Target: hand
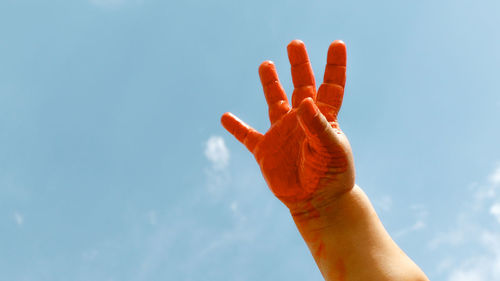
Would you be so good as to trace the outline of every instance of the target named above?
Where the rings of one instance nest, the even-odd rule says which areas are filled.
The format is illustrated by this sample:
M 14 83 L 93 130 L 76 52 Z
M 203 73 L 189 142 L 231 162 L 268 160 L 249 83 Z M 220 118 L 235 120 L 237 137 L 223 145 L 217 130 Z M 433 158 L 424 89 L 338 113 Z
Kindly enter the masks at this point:
M 352 153 L 347 139 L 339 127 L 337 115 L 342 103 L 345 82 L 346 60 L 346 48 L 342 41 L 333 41 L 328 51 L 324 81 L 317 92 L 313 73 L 304 44 L 296 39 L 290 43 L 287 48 L 291 66 L 294 89 L 291 108 L 280 83 L 273 63 L 268 61 L 261 64 L 259 72 L 265 95 L 269 108 L 271 127 L 264 135 L 250 127 L 230 113 L 225 113 L 221 120 L 224 127 L 249 149 L 259 164 L 263 175 L 272 191 L 290 210 L 298 229 L 308 246 L 322 274 L 327 281 L 340 280 L 428 280 L 424 273 L 415 265 L 393 241 L 385 230 L 368 198 L 360 188 L 355 185 L 355 174 Z
M 354 185 L 355 174 L 352 153 L 348 140 L 339 127 L 337 115 L 342 103 L 345 83 L 346 61 L 346 47 L 342 41 L 335 41 L 329 46 L 323 84 L 316 90 L 314 74 L 303 42 L 295 39 L 287 47 L 294 87 L 292 98 L 292 107 L 290 107 L 286 94 L 279 81 L 274 64 L 270 61 L 263 62 L 258 69 L 266 99 L 269 107 L 270 129 L 263 135 L 246 124 L 230 113 L 225 113 L 221 119 L 222 125 L 241 142 L 245 145 L 254 156 L 270 189 L 291 211 L 292 215 L 308 214 L 320 212 L 331 204 L 342 194 L 352 189 Z

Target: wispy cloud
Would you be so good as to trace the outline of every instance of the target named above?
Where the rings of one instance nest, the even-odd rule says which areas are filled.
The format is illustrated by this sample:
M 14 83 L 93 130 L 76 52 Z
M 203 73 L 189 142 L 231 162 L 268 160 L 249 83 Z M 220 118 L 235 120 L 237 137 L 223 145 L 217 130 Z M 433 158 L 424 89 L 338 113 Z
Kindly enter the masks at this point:
M 24 216 L 18 212 L 14 212 L 13 216 L 15 223 L 19 226 L 23 225 L 24 223 Z
M 500 185 L 500 163 L 497 167 L 489 177 L 490 182 L 494 185 Z
M 220 269 L 215 268 L 212 263 L 216 260 L 226 260 L 230 258 L 233 264 L 245 263 L 248 255 L 242 254 L 245 250 L 255 248 L 255 240 L 264 236 L 263 232 L 269 233 L 282 224 L 290 223 L 284 218 L 278 223 L 265 219 L 272 214 L 279 216 L 280 212 L 275 210 L 276 205 L 270 202 L 276 203 L 265 188 L 254 181 L 241 180 L 233 182 L 229 180 L 229 163 L 230 153 L 221 137 L 213 136 L 204 141 L 203 155 L 208 161 L 204 170 L 208 189 L 203 186 L 199 186 L 188 199 L 179 201 L 169 206 L 163 211 L 157 210 L 146 213 L 150 224 L 154 221 L 152 232 L 141 238 L 145 241 L 141 256 L 141 263 L 132 280 L 150 280 L 155 273 L 159 271 L 181 272 L 186 280 L 199 280 L 201 276 L 213 274 Z M 258 169 L 236 169 L 234 177 L 241 179 L 255 179 L 258 175 Z M 229 276 L 238 274 L 243 276 L 250 275 L 252 271 L 243 271 L 233 268 L 227 268 L 225 274 Z M 229 277 L 228 280 L 242 280 L 247 278 L 234 278 Z M 182 220 L 174 219 L 182 216 Z
M 205 145 L 205 149 L 204 153 L 206 157 L 211 163 L 214 170 L 222 170 L 226 168 L 229 162 L 230 155 L 229 151 L 226 146 L 223 138 L 219 136 L 211 136 L 207 141 Z
M 429 242 L 430 249 L 437 249 L 445 246 L 450 247 L 450 250 L 464 248 L 475 248 L 474 253 L 464 257 L 448 257 L 444 258 L 438 267 L 438 271 L 445 272 L 446 280 L 453 281 L 483 281 L 500 280 L 500 232 L 498 227 L 500 222 L 500 197 L 497 193 L 497 190 L 500 186 L 500 165 L 488 176 L 487 185 L 473 185 L 474 191 L 472 198 L 457 215 L 456 225 L 450 231 L 437 234 L 435 238 Z
M 134 231 L 122 234 L 111 242 L 94 246 L 84 254 L 85 261 L 95 264 L 114 259 L 117 251 L 128 251 L 126 247 L 121 250 L 119 245 L 132 245 L 138 247 L 134 255 L 137 265 L 129 273 L 129 280 L 153 280 L 167 276 L 182 276 L 181 280 L 210 280 L 256 280 L 260 274 L 255 274 L 255 269 L 245 266 L 254 261 L 260 262 L 263 256 L 280 248 L 280 265 L 284 268 L 292 268 L 296 265 L 310 262 L 313 268 L 313 260 L 308 254 L 304 243 L 298 239 L 298 234 L 287 210 L 272 194 L 265 185 L 257 165 L 245 166 L 238 169 L 229 169 L 230 152 L 221 137 L 214 136 L 203 140 L 199 156 L 207 159 L 204 169 L 197 172 L 206 182 L 192 188 L 186 195 L 164 206 L 147 209 L 134 221 Z M 317 275 L 310 278 L 301 278 L 309 280 L 320 280 L 320 273 L 315 271 Z M 226 266 L 221 271 L 220 261 L 228 261 Z M 107 280 L 103 278 L 88 278 L 83 280 Z M 215 192 L 206 188 L 207 184 L 215 188 Z M 229 175 L 238 180 L 230 181 Z M 218 177 L 227 179 L 218 181 Z M 131 253 L 123 252 L 125 256 Z
M 426 227 L 426 223 L 422 220 L 418 220 L 412 225 L 407 227 L 400 230 L 394 234 L 394 237 L 400 237 L 412 232 L 419 230 L 420 230 Z
M 426 220 L 428 213 L 427 209 L 424 205 L 418 204 L 414 204 L 416 205 L 411 205 L 410 208 L 412 210 L 415 217 L 415 221 L 413 224 L 398 231 L 393 235 L 396 237 L 400 237 L 410 233 L 416 231 L 423 229 L 427 226 L 426 221 Z
M 500 224 L 500 203 L 497 203 L 493 204 L 490 208 L 490 214 L 494 216 Z
M 500 238 L 498 233 L 492 233 L 485 230 L 478 238 L 484 248 L 488 249 L 487 253 L 470 257 L 466 259 L 452 269 L 448 278 L 449 281 L 483 281 L 500 280 Z
M 205 169 L 206 177 L 207 187 L 213 198 L 214 199 L 219 199 L 222 197 L 225 190 L 229 182 L 230 177 L 227 169 L 229 162 L 230 156 L 230 152 L 226 146 L 223 138 L 219 136 L 211 136 L 205 143 L 204 156 L 205 154 L 206 159 L 210 162 L 210 166 Z
M 434 250 L 441 246 L 445 245 L 449 245 L 455 247 L 463 243 L 464 243 L 466 235 L 469 231 L 468 229 L 467 231 L 467 226 L 462 226 L 464 227 L 458 227 L 455 229 L 451 231 L 445 232 L 441 232 L 437 233 L 433 239 L 429 241 L 428 246 L 431 250 Z

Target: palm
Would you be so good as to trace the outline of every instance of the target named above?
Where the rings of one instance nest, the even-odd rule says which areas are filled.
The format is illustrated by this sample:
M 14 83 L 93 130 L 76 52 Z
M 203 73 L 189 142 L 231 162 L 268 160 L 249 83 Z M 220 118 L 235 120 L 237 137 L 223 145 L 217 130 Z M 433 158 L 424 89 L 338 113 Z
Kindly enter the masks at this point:
M 254 130 L 229 113 L 224 114 L 222 124 L 253 153 L 269 186 L 275 195 L 291 209 L 306 203 L 325 204 L 337 195 L 351 188 L 354 184 L 354 171 L 350 147 L 346 137 L 338 127 L 336 116 L 341 104 L 345 77 L 345 47 L 342 42 L 336 41 L 330 47 L 325 74 L 325 82 L 320 86 L 316 103 L 316 89 L 311 67 L 303 43 L 299 41 L 293 41 L 288 48 L 292 69 L 292 76 L 295 88 L 292 98 L 292 109 L 289 105 L 286 96 L 279 82 L 274 65 L 270 62 L 265 62 L 258 68 L 269 108 L 269 114 L 272 125 L 270 129 L 263 135 Z M 319 110 L 320 114 L 315 113 Z
M 300 160 L 304 153 L 304 144 L 306 141 L 306 137 L 296 118 L 296 110 L 291 110 L 272 126 L 264 136 L 255 149 L 254 153 L 255 157 L 261 168 L 262 173 L 273 193 L 283 201 L 289 201 L 298 197 L 303 198 L 307 187 L 302 184 L 300 169 L 303 165 Z

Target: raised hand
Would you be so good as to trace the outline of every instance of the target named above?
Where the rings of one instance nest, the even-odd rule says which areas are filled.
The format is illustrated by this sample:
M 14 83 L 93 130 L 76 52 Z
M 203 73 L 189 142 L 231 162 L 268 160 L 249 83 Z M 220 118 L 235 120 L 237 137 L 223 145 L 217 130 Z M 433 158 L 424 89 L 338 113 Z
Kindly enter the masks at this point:
M 298 229 L 309 248 L 326 281 L 343 280 L 385 280 L 428 281 L 427 277 L 404 253 L 394 242 L 384 228 L 368 198 L 355 182 L 354 164 L 351 149 L 347 139 L 339 127 L 337 115 L 341 106 L 344 92 L 346 65 L 346 49 L 343 42 L 335 41 L 330 45 L 323 82 L 317 91 L 313 73 L 304 44 L 296 39 L 287 46 L 294 87 L 291 107 L 280 83 L 273 63 L 268 61 L 261 64 L 259 73 L 268 105 L 271 127 L 264 135 L 253 129 L 230 113 L 225 113 L 221 118 L 222 125 L 251 151 L 260 166 L 263 175 L 273 193 L 289 208 Z
M 317 91 L 314 76 L 304 43 L 295 39 L 287 47 L 294 87 L 291 108 L 284 90 L 279 81 L 274 64 L 269 61 L 263 62 L 259 68 L 259 73 L 267 103 L 269 107 L 270 128 L 264 135 L 258 132 L 230 113 L 225 113 L 221 119 L 223 126 L 249 149 L 259 164 L 263 175 L 272 192 L 285 204 L 289 207 L 293 215 L 318 212 L 327 207 L 340 195 L 353 188 L 355 174 L 352 153 L 348 140 L 339 127 L 337 115 L 342 103 L 344 91 L 346 67 L 346 47 L 342 41 L 334 41 L 329 48 L 323 82 Z

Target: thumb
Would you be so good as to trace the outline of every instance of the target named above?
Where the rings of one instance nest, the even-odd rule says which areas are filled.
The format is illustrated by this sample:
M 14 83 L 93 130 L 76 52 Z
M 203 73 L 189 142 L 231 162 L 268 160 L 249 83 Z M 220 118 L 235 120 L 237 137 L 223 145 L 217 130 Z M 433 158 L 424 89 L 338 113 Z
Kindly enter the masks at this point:
M 313 98 L 305 98 L 298 107 L 297 116 L 300 125 L 304 131 L 309 141 L 314 144 L 322 146 L 326 148 L 330 148 L 330 146 L 338 143 L 338 138 L 331 125 L 326 118 L 320 111 L 312 99 Z

